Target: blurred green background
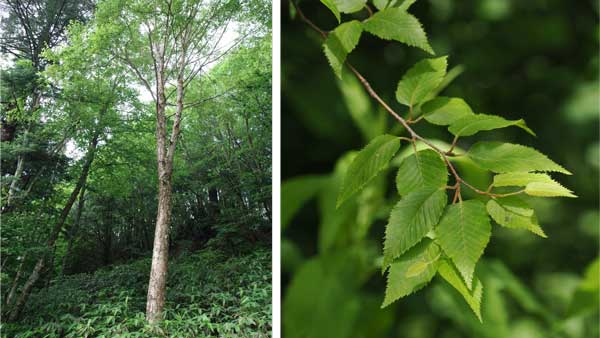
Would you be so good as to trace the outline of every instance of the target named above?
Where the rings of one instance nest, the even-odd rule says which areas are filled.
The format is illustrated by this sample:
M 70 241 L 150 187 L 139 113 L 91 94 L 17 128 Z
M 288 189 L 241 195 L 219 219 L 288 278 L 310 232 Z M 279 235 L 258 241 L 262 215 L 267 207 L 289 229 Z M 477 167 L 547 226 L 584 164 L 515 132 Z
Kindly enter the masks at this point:
M 348 152 L 361 149 L 374 134 L 402 131 L 366 95 L 350 74 L 337 81 L 322 52 L 320 37 L 297 18 L 287 1 L 282 2 L 282 219 L 282 285 L 284 337 L 311 337 L 494 338 L 599 337 L 598 270 L 589 266 L 598 258 L 599 242 L 600 93 L 599 84 L 599 6 L 597 1 L 518 0 L 418 0 L 409 10 L 422 22 L 436 55 L 449 55 L 449 68 L 460 74 L 441 94 L 464 98 L 477 113 L 497 114 L 510 119 L 524 118 L 537 135 L 536 139 L 513 127 L 460 140 L 459 147 L 467 148 L 477 140 L 501 140 L 533 146 L 575 174 L 555 177 L 580 197 L 576 199 L 536 199 L 532 201 L 548 239 L 495 226 L 491 241 L 478 268 L 484 285 L 483 324 L 479 323 L 456 292 L 437 279 L 420 291 L 399 301 L 380 311 L 386 281 L 374 264 L 381 255 L 383 232 L 390 206 L 397 202 L 392 169 L 346 208 L 336 211 L 333 206 L 340 179 L 333 170 L 342 171 L 348 160 Z M 403 73 L 418 60 L 428 57 L 423 51 L 395 42 L 385 42 L 364 33 L 357 48 L 348 59 L 395 110 L 405 112 L 393 99 L 396 86 Z M 303 0 L 299 3 L 305 14 L 324 30 L 336 27 L 335 17 L 318 1 Z M 418 134 L 450 143 L 451 137 L 443 128 L 418 124 Z M 343 20 L 365 19 L 367 12 L 343 16 Z

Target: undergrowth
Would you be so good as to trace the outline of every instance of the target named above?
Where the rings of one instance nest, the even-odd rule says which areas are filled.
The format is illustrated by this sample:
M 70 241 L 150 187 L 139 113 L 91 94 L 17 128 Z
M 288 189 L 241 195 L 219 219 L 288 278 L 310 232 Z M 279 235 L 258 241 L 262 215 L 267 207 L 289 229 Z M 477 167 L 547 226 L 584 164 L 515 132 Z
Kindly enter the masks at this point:
M 126 264 L 108 267 L 89 274 L 80 274 L 55 278 L 49 286 L 33 294 L 21 320 L 17 323 L 1 324 L 2 337 L 24 338 L 29 337 L 216 337 L 268 337 L 271 330 L 271 265 L 270 250 L 261 249 L 253 253 L 238 257 L 230 257 L 218 251 L 210 250 L 201 251 L 174 259 L 169 266 L 165 320 L 157 327 L 148 326 L 144 316 L 148 275 L 151 259 L 142 259 Z

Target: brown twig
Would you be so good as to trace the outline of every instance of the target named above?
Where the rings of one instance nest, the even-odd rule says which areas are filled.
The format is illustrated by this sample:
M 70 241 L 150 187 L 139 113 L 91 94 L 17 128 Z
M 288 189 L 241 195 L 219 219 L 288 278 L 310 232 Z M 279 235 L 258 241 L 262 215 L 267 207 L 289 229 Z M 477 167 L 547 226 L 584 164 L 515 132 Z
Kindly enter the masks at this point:
M 409 122 L 403 118 L 390 107 L 376 92 L 362 74 L 347 61 L 345 63 L 348 68 L 357 78 L 370 96 L 374 99 L 393 117 L 406 129 L 410 136 L 411 141 L 416 152 L 416 140 L 421 141 L 439 154 L 455 179 L 455 196 L 453 202 L 457 199 L 462 202 L 462 197 L 460 191 L 460 184 L 463 184 L 475 192 L 484 195 L 494 198 L 516 195 L 524 192 L 524 190 L 503 194 L 496 194 L 489 191 L 483 191 L 473 186 L 460 177 L 454 166 L 448 158 L 449 155 L 454 155 L 452 151 L 456 144 L 458 137 L 455 137 L 451 147 L 448 151 L 444 151 L 439 148 L 426 139 L 417 134 L 409 125 L 421 119 Z M 327 33 L 321 29 L 308 19 L 296 3 L 293 0 L 292 3 L 301 19 L 317 32 L 325 39 L 327 38 Z

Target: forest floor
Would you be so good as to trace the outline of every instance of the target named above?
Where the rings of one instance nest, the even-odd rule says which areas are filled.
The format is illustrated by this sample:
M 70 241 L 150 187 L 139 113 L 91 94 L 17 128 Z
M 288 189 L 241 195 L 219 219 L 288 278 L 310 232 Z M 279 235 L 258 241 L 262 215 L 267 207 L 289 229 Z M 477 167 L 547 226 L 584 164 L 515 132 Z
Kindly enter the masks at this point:
M 20 323 L 2 325 L 2 337 L 206 337 L 269 337 L 271 330 L 271 257 L 270 248 L 264 248 L 245 255 L 232 257 L 216 250 L 208 249 L 181 255 L 170 262 L 165 319 L 158 330 L 154 330 L 146 323 L 144 315 L 150 258 L 146 258 L 119 265 L 110 266 L 89 274 L 84 273 L 60 277 L 52 280 L 49 286 L 39 290 L 33 294 Z

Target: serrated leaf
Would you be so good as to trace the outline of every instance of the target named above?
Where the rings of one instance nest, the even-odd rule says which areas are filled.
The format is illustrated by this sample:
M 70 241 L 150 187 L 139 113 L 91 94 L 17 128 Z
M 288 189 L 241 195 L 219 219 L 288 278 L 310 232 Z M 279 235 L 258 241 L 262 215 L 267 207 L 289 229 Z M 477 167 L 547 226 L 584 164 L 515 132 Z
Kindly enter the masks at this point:
M 358 21 L 354 20 L 352 21 L 346 22 L 340 25 L 329 34 L 324 44 L 323 43 L 324 52 L 335 74 L 341 79 L 342 75 L 342 69 L 348 54 L 355 48 L 359 41 L 362 31 L 362 24 Z
M 494 178 L 494 186 L 500 187 L 505 186 L 525 186 L 525 193 L 532 196 L 545 197 L 577 197 L 571 191 L 552 179 L 549 175 L 541 173 L 524 173 L 521 172 L 517 173 L 508 173 L 496 175 Z
M 471 289 L 472 281 L 476 263 L 482 255 L 491 237 L 491 227 L 485 206 L 480 200 L 469 200 L 460 203 L 449 205 L 436 228 L 436 240 L 440 245 L 445 253 L 451 258 L 465 280 L 469 289 Z
M 552 178 L 549 175 L 542 173 L 513 172 L 511 173 L 506 173 L 495 175 L 493 179 L 493 185 L 497 187 L 516 186 L 525 186 L 530 183 L 535 182 L 553 182 Z
M 378 10 L 383 10 L 386 8 L 393 7 L 397 7 L 403 10 L 408 10 L 408 9 L 412 4 L 416 2 L 416 0 L 374 0 L 373 2 L 375 6 Z
M 471 136 L 481 131 L 485 131 L 503 128 L 513 126 L 519 127 L 535 137 L 535 134 L 532 130 L 528 128 L 523 119 L 511 121 L 495 115 L 475 114 L 475 115 L 464 117 L 453 122 L 448 128 L 449 132 L 456 136 Z
M 496 173 L 539 171 L 553 171 L 571 175 L 570 172 L 551 160 L 543 154 L 534 149 L 522 145 L 497 142 L 478 142 L 470 148 L 467 154 L 478 166 Z
M 361 189 L 382 170 L 386 168 L 389 162 L 401 146 L 399 137 L 388 135 L 381 135 L 372 140 L 365 148 L 358 153 L 350 165 L 344 179 L 337 201 L 337 208 L 346 200 L 355 193 Z
M 322 2 L 334 15 L 339 23 L 341 21 L 341 17 L 339 9 L 338 10 L 337 6 L 333 0 L 321 0 L 321 4 Z
M 475 115 L 467 103 L 462 98 L 438 97 L 424 103 L 421 108 L 421 111 L 427 121 L 433 124 L 440 125 L 449 125 L 462 118 Z
M 419 151 L 403 160 L 398 171 L 396 178 L 396 183 L 399 194 L 404 196 L 413 191 L 420 188 L 441 188 L 446 186 L 448 179 L 448 173 L 444 161 L 438 153 L 430 149 Z
M 391 262 L 423 239 L 438 221 L 442 213 L 447 202 L 447 197 L 444 189 L 435 189 L 430 188 L 413 191 L 400 200 L 392 210 L 386 229 L 384 248 L 383 271 L 388 267 Z
M 492 199 L 487 202 L 486 209 L 491 218 L 497 223 L 508 228 L 521 229 L 525 229 L 533 233 L 545 238 L 547 237 L 538 222 L 533 209 L 522 200 L 515 196 L 512 196 L 503 198 Z
M 383 308 L 387 306 L 398 299 L 408 295 L 420 289 L 430 282 L 436 273 L 440 255 L 440 251 L 439 246 L 429 239 L 425 239 L 391 264 L 388 275 L 384 302 L 381 307 Z
M 335 4 L 338 10 L 342 13 L 347 13 L 347 14 L 356 12 L 361 10 L 365 7 L 367 0 L 332 0 Z
M 531 196 L 544 197 L 567 197 L 576 198 L 577 196 L 575 195 L 568 189 L 559 184 L 558 182 L 553 181 L 551 182 L 533 182 L 528 184 L 525 188 L 525 193 Z
M 455 267 L 449 262 L 445 260 L 441 260 L 438 266 L 438 274 L 460 293 L 480 321 L 481 322 L 482 320 L 480 308 L 483 291 L 483 286 L 478 278 L 474 278 L 472 289 L 469 289 L 465 283 L 461 278 Z
M 396 99 L 402 104 L 412 107 L 418 104 L 433 90 L 439 85 L 445 76 L 447 65 L 447 57 L 443 57 L 423 60 L 417 63 L 407 71 L 399 82 L 396 92 Z
M 387 8 L 376 13 L 370 18 L 363 22 L 363 26 L 365 30 L 385 40 L 393 40 L 401 42 L 411 46 L 419 48 L 433 55 L 435 54 L 428 42 L 426 34 L 417 18 L 400 8 Z

